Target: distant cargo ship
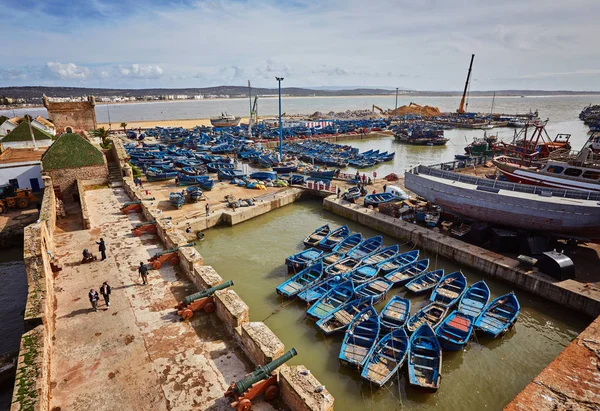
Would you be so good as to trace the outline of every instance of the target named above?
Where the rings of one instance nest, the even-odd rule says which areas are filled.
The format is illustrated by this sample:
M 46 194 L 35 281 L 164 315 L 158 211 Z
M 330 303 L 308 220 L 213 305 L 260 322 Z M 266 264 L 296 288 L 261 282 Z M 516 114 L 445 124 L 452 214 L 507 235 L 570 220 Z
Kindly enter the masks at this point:
M 241 118 L 230 115 L 226 113 L 222 113 L 220 117 L 215 118 L 211 118 L 210 121 L 213 127 L 234 127 L 238 126 L 241 120 Z

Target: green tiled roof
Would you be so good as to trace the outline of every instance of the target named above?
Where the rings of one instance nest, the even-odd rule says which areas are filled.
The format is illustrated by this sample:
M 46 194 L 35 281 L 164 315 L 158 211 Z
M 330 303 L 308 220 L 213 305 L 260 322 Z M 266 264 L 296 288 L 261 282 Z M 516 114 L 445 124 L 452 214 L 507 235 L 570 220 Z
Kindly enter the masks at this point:
M 31 136 L 28 122 L 24 120 L 14 129 L 3 138 L 2 141 L 3 143 L 10 142 L 31 141 Z M 33 133 L 36 140 L 43 140 L 52 139 L 52 135 L 51 135 L 32 126 Z
M 47 170 L 91 166 L 104 164 L 104 156 L 102 152 L 92 144 L 78 134 L 74 133 L 69 133 L 61 136 L 50 146 L 42 158 L 42 162 L 43 170 Z

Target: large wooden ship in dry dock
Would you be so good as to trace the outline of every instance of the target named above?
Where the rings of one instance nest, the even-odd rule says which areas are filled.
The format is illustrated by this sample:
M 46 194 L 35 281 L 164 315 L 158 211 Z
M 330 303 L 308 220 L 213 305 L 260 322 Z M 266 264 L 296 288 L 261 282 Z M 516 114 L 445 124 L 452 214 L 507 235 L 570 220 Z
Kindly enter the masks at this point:
M 593 191 L 570 190 L 513 183 L 477 177 L 446 170 L 451 167 L 452 163 L 433 166 L 418 166 L 405 173 L 405 187 L 425 199 L 441 206 L 447 212 L 499 225 L 534 231 L 551 233 L 563 238 L 569 238 L 587 241 L 600 242 L 600 193 Z

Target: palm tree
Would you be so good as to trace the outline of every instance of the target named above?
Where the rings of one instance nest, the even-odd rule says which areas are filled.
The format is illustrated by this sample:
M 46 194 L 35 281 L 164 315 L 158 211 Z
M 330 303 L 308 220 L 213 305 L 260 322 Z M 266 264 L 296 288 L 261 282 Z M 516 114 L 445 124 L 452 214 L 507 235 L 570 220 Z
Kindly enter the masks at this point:
M 92 133 L 95 137 L 97 137 L 101 138 L 102 142 L 102 144 L 106 146 L 108 144 L 107 139 L 109 136 L 109 130 L 103 127 L 100 127 L 100 128 L 93 130 Z
M 124 133 L 126 133 L 126 131 L 127 123 L 123 122 L 119 125 L 123 128 Z

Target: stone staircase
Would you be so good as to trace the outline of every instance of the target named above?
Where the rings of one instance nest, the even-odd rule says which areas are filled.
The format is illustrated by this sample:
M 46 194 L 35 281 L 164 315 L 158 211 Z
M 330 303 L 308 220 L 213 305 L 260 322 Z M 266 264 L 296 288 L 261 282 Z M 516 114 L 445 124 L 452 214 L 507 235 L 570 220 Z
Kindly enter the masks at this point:
M 109 174 L 108 177 L 109 183 L 109 187 L 121 187 L 122 185 L 122 175 L 118 163 L 114 162 L 109 162 L 108 165 L 108 170 Z

